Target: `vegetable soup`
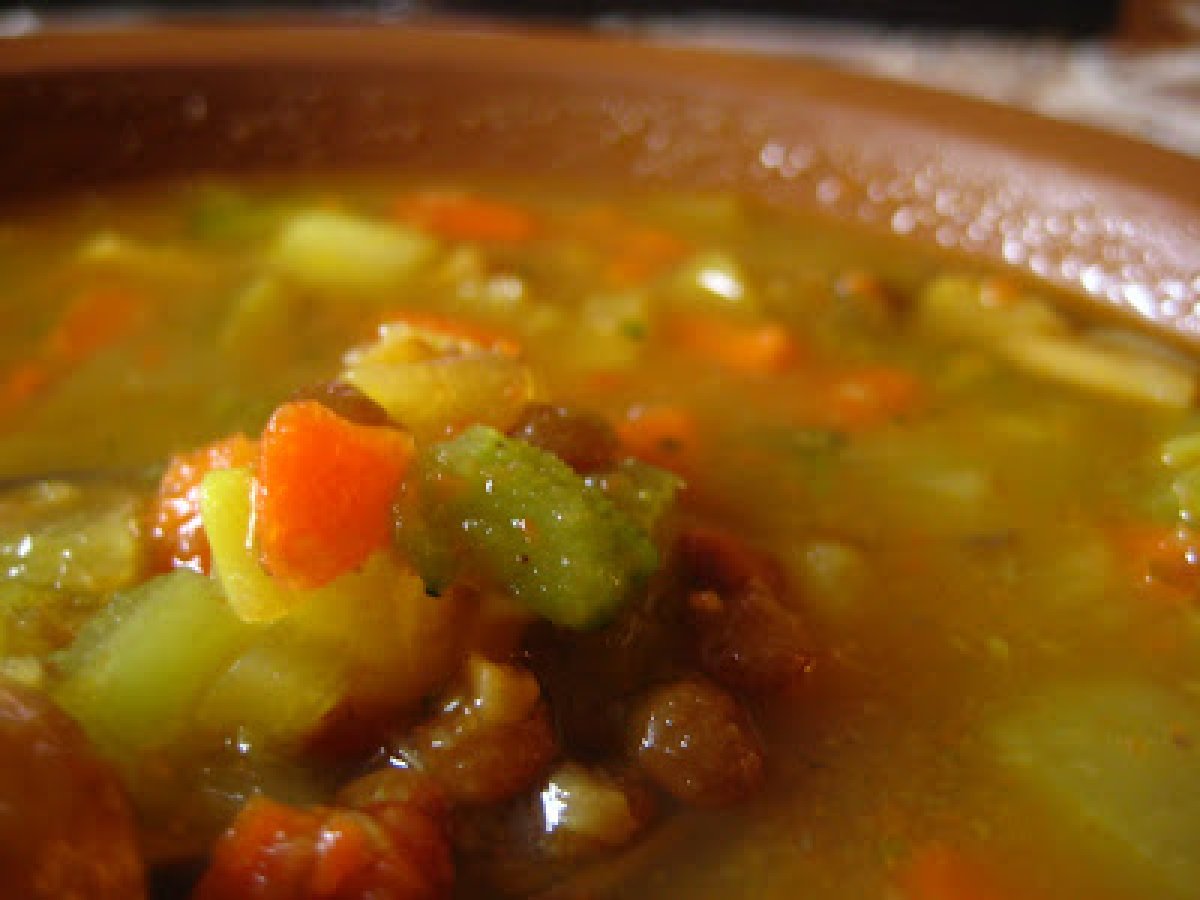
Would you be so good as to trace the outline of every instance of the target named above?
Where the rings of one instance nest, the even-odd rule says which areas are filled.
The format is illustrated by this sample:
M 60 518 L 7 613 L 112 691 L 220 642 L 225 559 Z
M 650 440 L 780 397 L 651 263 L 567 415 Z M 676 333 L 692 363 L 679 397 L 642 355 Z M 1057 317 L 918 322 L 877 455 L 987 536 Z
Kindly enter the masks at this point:
M 320 180 L 188 181 L 12 212 L 0 222 L 0 875 L 7 896 L 121 898 L 696 898 L 953 900 L 1187 900 L 1200 884 L 1200 440 L 1195 359 L 1115 325 L 1078 320 L 1041 288 L 723 196 L 640 195 L 338 176 Z

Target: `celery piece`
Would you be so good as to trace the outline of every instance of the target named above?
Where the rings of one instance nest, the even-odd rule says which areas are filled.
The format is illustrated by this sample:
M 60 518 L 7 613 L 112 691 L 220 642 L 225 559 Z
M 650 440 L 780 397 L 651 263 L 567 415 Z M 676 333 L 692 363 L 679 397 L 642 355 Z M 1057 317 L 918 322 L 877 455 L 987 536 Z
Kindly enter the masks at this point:
M 100 592 L 126 587 L 136 579 L 141 568 L 141 546 L 139 536 L 140 505 L 135 494 L 130 490 L 107 484 L 75 484 L 62 481 L 44 481 L 0 494 L 0 578 L 14 578 L 30 585 L 65 590 Z
M 182 569 L 146 582 L 116 598 L 81 630 L 75 641 L 57 657 L 61 678 L 52 690 L 56 700 L 80 722 L 99 747 L 116 756 L 170 743 L 178 734 L 205 688 L 257 634 L 257 629 L 240 621 L 228 607 L 215 580 Z
M 252 504 L 254 480 L 247 468 L 210 471 L 201 482 L 201 514 L 211 551 L 215 573 L 231 607 L 238 617 L 247 622 L 270 622 L 281 618 L 300 602 L 300 593 L 277 583 L 259 564 L 254 550 Z
M 585 483 L 602 491 L 617 507 L 628 515 L 647 533 L 653 534 L 672 505 L 678 492 L 684 485 L 684 481 L 674 473 L 633 458 L 625 459 L 614 471 L 585 476 Z
M 402 502 L 398 538 L 434 590 L 457 568 L 501 586 L 514 599 L 558 625 L 582 628 L 599 625 L 610 619 L 658 565 L 658 554 L 646 531 L 595 487 L 591 487 L 561 460 L 522 441 L 506 437 L 489 427 L 476 425 L 450 441 L 432 446 L 419 458 L 416 483 Z
M 423 266 L 434 254 L 436 245 L 431 237 L 417 230 L 331 211 L 315 210 L 297 213 L 284 223 L 271 254 L 274 271 L 304 287 L 332 290 L 372 290 L 390 287 L 403 281 Z
M 1195 850 L 1200 828 L 1200 714 L 1194 704 L 1150 684 L 1131 681 L 1062 685 L 1030 699 L 1002 719 L 991 735 L 999 760 L 1059 815 L 1084 825 L 1107 841 L 1100 855 L 1122 880 L 1141 885 L 1147 897 L 1193 897 L 1200 880 L 1200 855 Z

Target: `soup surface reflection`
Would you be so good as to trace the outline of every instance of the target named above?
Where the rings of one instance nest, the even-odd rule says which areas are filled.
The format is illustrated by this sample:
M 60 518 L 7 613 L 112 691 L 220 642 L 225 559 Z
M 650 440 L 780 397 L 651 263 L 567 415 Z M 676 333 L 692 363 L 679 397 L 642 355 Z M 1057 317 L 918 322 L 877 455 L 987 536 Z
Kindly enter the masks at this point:
M 1194 360 L 1113 327 L 1078 321 L 1036 288 L 720 196 L 612 196 L 516 186 L 436 184 L 338 176 L 318 181 L 186 182 L 7 214 L 0 226 L 0 879 L 20 896 L 267 898 L 629 897 L 1184 900 L 1200 886 L 1200 537 L 1200 433 Z

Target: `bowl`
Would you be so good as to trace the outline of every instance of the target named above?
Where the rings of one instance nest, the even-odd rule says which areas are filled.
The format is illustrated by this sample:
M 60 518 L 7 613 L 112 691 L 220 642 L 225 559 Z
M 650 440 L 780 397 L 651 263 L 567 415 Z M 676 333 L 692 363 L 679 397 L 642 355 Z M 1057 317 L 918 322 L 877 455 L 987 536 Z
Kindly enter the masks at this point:
M 1119 137 L 1009 109 L 800 62 L 670 48 L 606 36 L 436 23 L 399 27 L 278 23 L 168 26 L 39 34 L 3 40 L 0 56 L 0 115 L 7 133 L 0 151 L 0 203 L 26 201 L 96 185 L 199 171 L 219 173 L 388 166 L 414 171 L 488 176 L 525 175 L 628 186 L 732 191 L 997 265 L 1064 289 L 1086 308 L 1135 320 L 1195 346 L 1200 341 L 1200 162 Z

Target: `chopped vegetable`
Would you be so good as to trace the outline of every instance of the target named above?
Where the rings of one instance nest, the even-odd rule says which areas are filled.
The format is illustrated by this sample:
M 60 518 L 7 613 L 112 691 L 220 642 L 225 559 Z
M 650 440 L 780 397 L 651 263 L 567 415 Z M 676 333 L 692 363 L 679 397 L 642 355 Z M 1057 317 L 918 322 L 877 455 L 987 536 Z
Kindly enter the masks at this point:
M 646 462 L 685 476 L 693 466 L 698 449 L 698 425 L 694 415 L 683 407 L 664 404 L 634 405 L 629 409 L 624 420 L 617 423 L 616 428 L 623 448 L 631 455 Z
M 610 619 L 657 566 L 657 553 L 645 531 L 556 457 L 483 426 L 472 426 L 456 439 L 434 446 L 421 456 L 414 485 L 401 507 L 402 525 L 399 537 L 430 585 L 443 586 L 459 574 L 496 584 L 530 609 L 560 625 L 589 628 Z
M 669 334 L 678 345 L 707 362 L 732 372 L 763 375 L 782 372 L 792 366 L 797 360 L 800 350 L 790 332 L 777 322 L 750 323 L 718 315 L 696 314 L 675 317 L 669 325 Z
M 82 724 L 92 739 L 109 754 L 135 764 L 140 753 L 169 743 L 181 732 L 204 689 L 256 635 L 256 629 L 239 620 L 227 605 L 216 582 L 192 572 L 181 570 L 151 579 L 117 598 L 82 630 L 74 642 L 57 659 L 63 677 L 54 690 L 55 699 Z
M 100 352 L 128 337 L 140 327 L 145 317 L 146 307 L 144 298 L 130 291 L 113 289 L 84 292 L 73 299 L 61 313 L 53 327 L 43 338 L 29 358 L 18 363 L 0 378 L 0 416 L 11 414 L 22 408 Z
M 77 484 L 60 481 L 42 481 L 0 495 L 0 578 L 12 578 L 32 586 L 63 590 L 105 592 L 129 586 L 141 575 L 140 502 L 131 489 L 109 484 Z
M 992 736 L 999 760 L 1056 814 L 1086 825 L 1107 841 L 1106 863 L 1115 875 L 1143 885 L 1147 896 L 1190 898 L 1200 880 L 1200 858 L 1195 851 L 1195 840 L 1200 831 L 1200 808 L 1191 800 L 1200 796 L 1200 718 L 1193 704 L 1149 684 L 1135 681 L 1064 685 L 1031 697 L 998 723 Z
M 234 434 L 211 443 L 192 452 L 171 456 L 148 515 L 151 565 L 152 571 L 165 572 L 175 568 L 186 568 L 206 574 L 210 569 L 210 551 L 201 516 L 201 482 L 210 471 L 248 466 L 258 457 L 257 444 L 241 434 Z
M 425 191 L 401 197 L 394 206 L 394 214 L 398 220 L 415 225 L 441 237 L 452 240 L 520 242 L 531 239 L 538 231 L 538 222 L 530 211 L 512 203 L 493 198 L 486 198 L 459 191 Z
M 376 343 L 347 354 L 341 379 L 353 385 L 384 408 L 393 419 L 411 430 L 420 442 L 440 439 L 474 422 L 505 429 L 511 427 L 526 404 L 536 396 L 537 390 L 530 368 L 512 356 L 502 343 L 499 352 L 478 347 L 474 338 L 452 333 L 446 328 L 416 327 L 402 322 L 384 326 Z
M 200 489 L 203 527 L 211 550 L 214 573 L 231 607 L 238 617 L 247 622 L 272 622 L 286 615 L 303 600 L 301 594 L 278 582 L 262 569 L 257 556 L 257 545 L 253 524 L 254 479 L 247 468 L 213 470 L 204 476 Z
M 389 545 L 392 527 L 391 506 L 415 453 L 412 436 L 392 427 L 359 425 L 342 418 L 317 401 L 301 401 L 284 404 L 272 415 L 260 442 L 254 512 L 259 546 L 265 568 L 284 584 L 297 587 L 317 587 L 361 565 L 372 553 Z
M 397 286 L 413 275 L 433 257 L 436 247 L 432 239 L 420 231 L 332 211 L 315 210 L 295 214 L 284 223 L 271 256 L 274 271 L 301 286 L 332 291 L 377 291 Z
M 1078 338 L 1028 335 L 1003 341 L 1000 347 L 1001 354 L 1015 365 L 1031 373 L 1077 387 L 1098 392 L 1114 398 L 1179 409 L 1189 408 L 1196 396 L 1196 375 L 1193 367 L 1117 348 L 1093 346 Z

